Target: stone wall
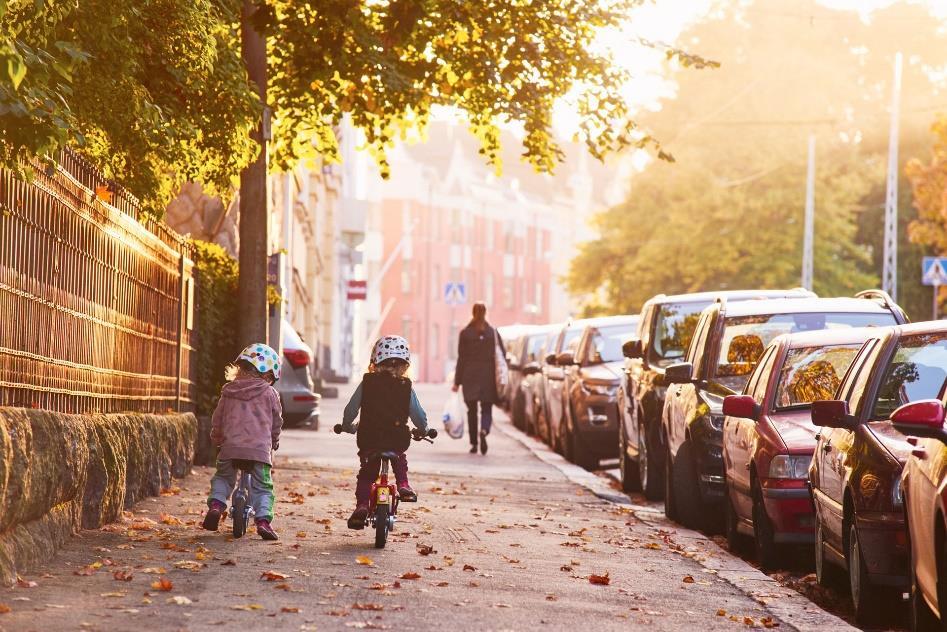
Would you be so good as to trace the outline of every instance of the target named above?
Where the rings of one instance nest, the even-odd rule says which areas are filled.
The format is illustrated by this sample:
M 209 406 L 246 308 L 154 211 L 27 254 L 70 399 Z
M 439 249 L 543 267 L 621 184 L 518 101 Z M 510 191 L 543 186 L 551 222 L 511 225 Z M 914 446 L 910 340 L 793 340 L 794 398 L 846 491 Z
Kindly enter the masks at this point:
M 197 421 L 192 414 L 151 415 L 147 414 L 69 415 L 33 409 L 0 408 L 0 582 L 13 582 L 18 571 L 52 556 L 62 543 L 81 528 L 96 528 L 118 519 L 124 510 L 142 498 L 155 495 L 171 485 L 172 479 L 186 477 L 192 462 L 197 433 Z

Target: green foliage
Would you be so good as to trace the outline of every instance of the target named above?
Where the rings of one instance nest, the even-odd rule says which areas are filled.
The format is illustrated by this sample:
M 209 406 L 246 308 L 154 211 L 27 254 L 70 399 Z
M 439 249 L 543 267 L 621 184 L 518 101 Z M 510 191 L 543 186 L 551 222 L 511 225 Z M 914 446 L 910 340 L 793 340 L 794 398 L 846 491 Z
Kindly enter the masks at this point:
M 237 301 L 238 263 L 219 245 L 193 240 L 196 275 L 196 296 L 197 352 L 195 381 L 197 391 L 196 402 L 197 414 L 204 415 L 212 413 L 223 385 L 225 368 L 238 354 L 237 332 L 238 308 Z
M 201 181 L 210 190 L 228 190 L 235 175 L 257 152 L 248 135 L 260 110 L 240 59 L 236 0 L 84 0 L 79 4 L 21 0 L 0 5 L 0 34 L 0 160 L 3 166 L 17 168 L 24 157 L 49 155 L 68 142 L 141 198 L 147 209 L 160 215 L 168 198 L 186 178 Z
M 389 172 L 384 152 L 409 128 L 424 127 L 433 106 L 452 106 L 466 113 L 486 159 L 499 168 L 499 121 L 511 121 L 522 125 L 524 157 L 538 170 L 551 171 L 563 153 L 550 128 L 554 102 L 567 95 L 575 97 L 581 117 L 581 137 L 594 157 L 625 148 L 657 145 L 651 137 L 639 131 L 620 93 L 627 76 L 591 43 L 600 29 L 617 26 L 642 0 L 548 0 L 541 2 L 426 0 L 355 1 L 327 0 L 317 3 L 300 3 L 293 0 L 269 0 L 264 24 L 270 37 L 271 68 L 270 95 L 275 108 L 275 158 L 282 168 L 313 151 L 338 160 L 338 145 L 334 130 L 346 115 L 366 136 L 368 149 L 374 154 L 385 176 Z M 667 54 L 689 65 L 704 66 L 714 64 L 671 48 Z
M 908 225 L 908 235 L 913 243 L 927 247 L 929 251 L 941 255 L 947 254 L 947 115 L 940 115 L 932 126 L 931 131 L 934 137 L 934 142 L 928 160 L 913 158 L 906 164 L 905 173 L 910 183 L 913 196 L 913 204 L 918 216 Z M 943 298 L 939 297 L 939 303 L 943 304 Z

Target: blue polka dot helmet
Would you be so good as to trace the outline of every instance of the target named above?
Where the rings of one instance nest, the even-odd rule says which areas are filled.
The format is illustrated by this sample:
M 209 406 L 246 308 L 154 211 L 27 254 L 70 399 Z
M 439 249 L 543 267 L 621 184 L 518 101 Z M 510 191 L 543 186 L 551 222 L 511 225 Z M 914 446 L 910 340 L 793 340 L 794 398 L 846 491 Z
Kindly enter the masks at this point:
M 280 358 L 276 351 L 267 345 L 260 343 L 255 343 L 246 347 L 238 356 L 237 361 L 244 360 L 248 362 L 262 374 L 272 371 L 275 380 L 279 380 L 281 373 L 281 363 Z
M 410 364 L 410 350 L 407 340 L 400 336 L 385 336 L 377 340 L 373 348 L 371 360 L 372 364 L 378 365 L 386 360 L 394 358 L 403 360 Z

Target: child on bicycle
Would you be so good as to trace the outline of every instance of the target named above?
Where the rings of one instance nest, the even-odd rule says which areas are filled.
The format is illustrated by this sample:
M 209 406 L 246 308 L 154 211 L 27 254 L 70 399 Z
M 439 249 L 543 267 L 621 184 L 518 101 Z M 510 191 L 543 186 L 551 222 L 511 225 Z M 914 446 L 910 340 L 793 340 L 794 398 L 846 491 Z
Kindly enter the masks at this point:
M 234 461 L 249 461 L 253 463 L 251 472 L 250 502 L 254 510 L 257 533 L 265 540 L 277 540 L 278 536 L 271 526 L 274 502 L 273 483 L 271 476 L 272 451 L 277 450 L 282 426 L 282 412 L 279 396 L 272 385 L 279 379 L 281 372 L 280 356 L 266 344 L 251 344 L 243 350 L 227 371 L 227 380 L 212 418 L 211 440 L 219 449 L 215 474 L 211 480 L 211 492 L 207 502 L 209 508 L 204 518 L 202 527 L 215 532 L 236 484 L 236 468 Z
M 400 500 L 406 502 L 415 502 L 418 496 L 409 485 L 406 452 L 412 438 L 407 423 L 409 418 L 420 432 L 427 433 L 427 417 L 405 373 L 410 365 L 410 353 L 408 342 L 400 336 L 384 336 L 375 343 L 369 368 L 344 410 L 342 426 L 343 431 L 357 434 L 358 454 L 361 466 L 357 476 L 356 495 L 356 508 L 348 520 L 348 527 L 352 529 L 364 529 L 369 510 L 371 488 L 379 473 L 381 462 L 380 453 L 388 451 L 399 455 L 392 465 Z M 352 424 L 357 416 L 361 417 L 358 425 Z

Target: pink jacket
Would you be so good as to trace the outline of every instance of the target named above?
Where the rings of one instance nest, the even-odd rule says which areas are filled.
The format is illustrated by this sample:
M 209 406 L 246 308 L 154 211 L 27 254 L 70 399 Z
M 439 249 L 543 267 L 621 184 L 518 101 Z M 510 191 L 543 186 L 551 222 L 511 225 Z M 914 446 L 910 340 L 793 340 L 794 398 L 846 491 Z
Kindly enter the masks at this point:
M 256 378 L 244 378 L 234 380 L 224 386 L 212 419 L 211 441 L 220 448 L 218 460 L 244 459 L 271 464 L 271 450 L 277 448 L 282 425 L 282 414 L 279 396 L 273 387 L 263 380 Z

